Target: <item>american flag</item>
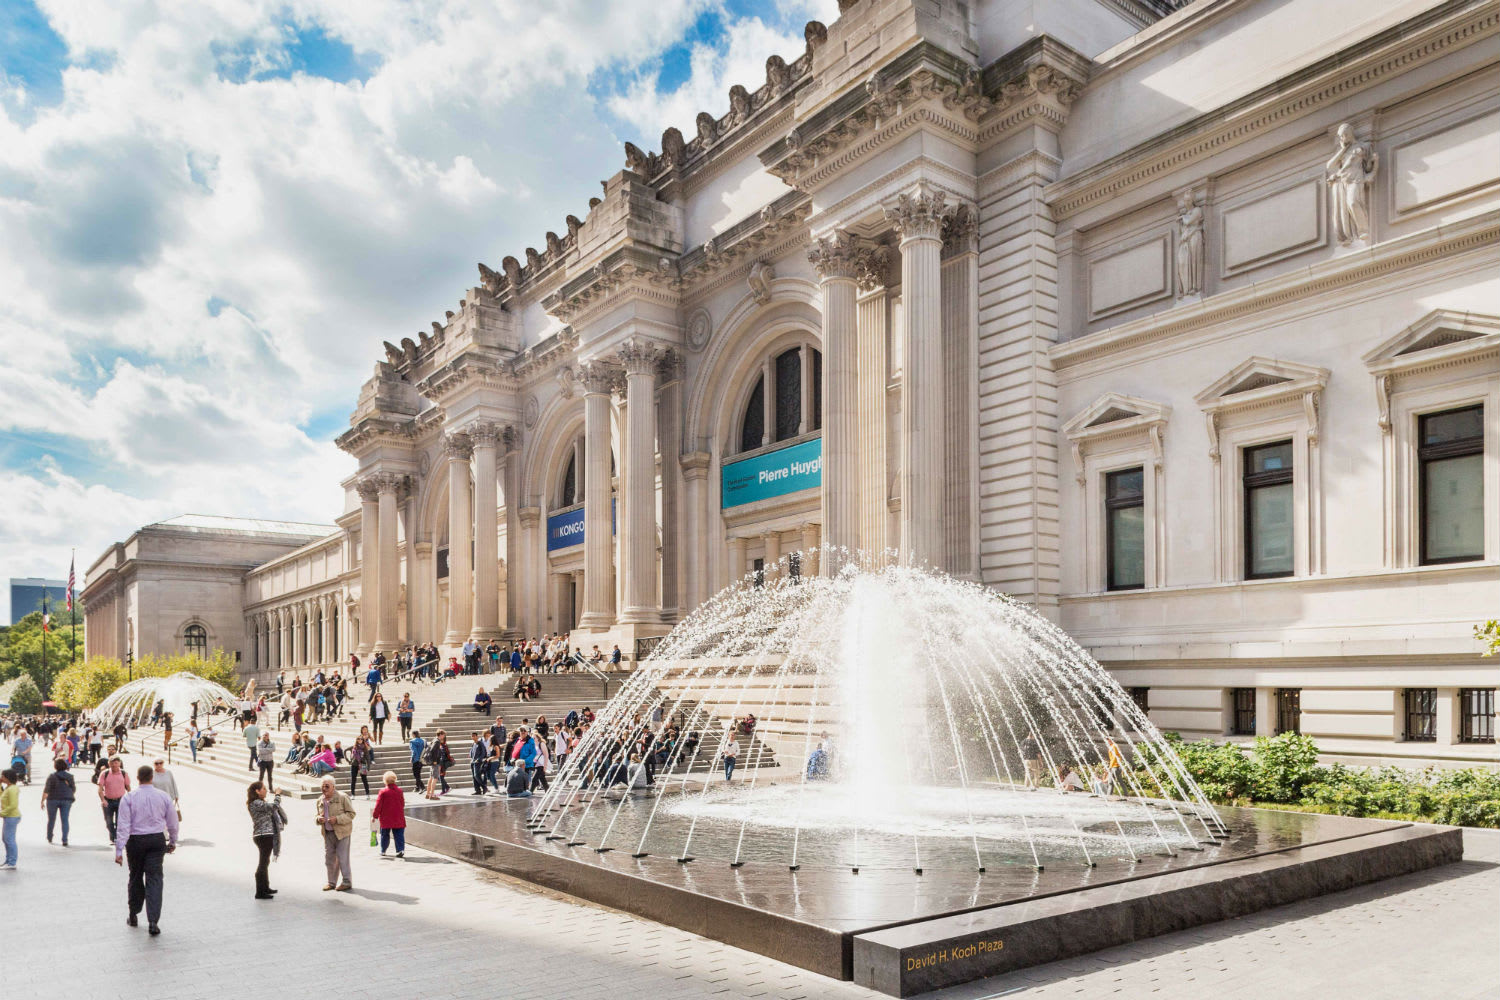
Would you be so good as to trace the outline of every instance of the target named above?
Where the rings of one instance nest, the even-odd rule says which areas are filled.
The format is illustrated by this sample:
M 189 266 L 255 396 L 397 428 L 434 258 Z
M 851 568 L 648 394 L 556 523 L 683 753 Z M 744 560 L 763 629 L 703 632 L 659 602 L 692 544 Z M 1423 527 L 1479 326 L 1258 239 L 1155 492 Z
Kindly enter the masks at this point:
M 66 597 L 66 604 L 67 610 L 71 612 L 74 607 L 74 593 L 76 578 L 75 571 L 76 555 L 70 559 L 70 568 L 67 582 Z

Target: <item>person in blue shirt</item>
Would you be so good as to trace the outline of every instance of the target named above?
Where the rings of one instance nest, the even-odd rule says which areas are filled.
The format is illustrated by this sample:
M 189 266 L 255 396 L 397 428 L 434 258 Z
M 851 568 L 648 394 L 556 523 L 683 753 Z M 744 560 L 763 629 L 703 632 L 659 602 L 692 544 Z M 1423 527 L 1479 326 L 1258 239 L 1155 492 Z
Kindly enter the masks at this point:
M 510 659 L 510 668 L 512 672 L 520 672 L 522 665 L 522 657 L 519 646 L 512 649 Z
M 370 696 L 368 700 L 372 702 L 381 682 L 381 672 L 378 666 L 372 664 L 371 668 L 367 671 L 366 682 L 370 690 Z
M 411 759 L 411 768 L 415 783 L 415 791 L 420 794 L 423 790 L 423 765 L 426 742 L 421 736 L 419 732 L 414 731 L 409 744 Z

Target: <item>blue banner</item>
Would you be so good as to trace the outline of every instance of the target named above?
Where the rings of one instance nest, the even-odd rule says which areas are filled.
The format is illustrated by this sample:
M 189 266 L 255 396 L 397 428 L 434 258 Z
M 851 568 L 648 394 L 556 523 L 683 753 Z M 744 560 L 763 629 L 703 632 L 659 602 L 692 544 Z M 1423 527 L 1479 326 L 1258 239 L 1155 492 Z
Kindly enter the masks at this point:
M 721 507 L 725 509 L 821 486 L 822 442 L 820 438 L 726 464 L 722 468 L 722 494 Z
M 585 507 L 581 505 L 570 510 L 549 517 L 547 523 L 547 552 L 583 544 L 585 532 Z M 615 518 L 615 500 L 611 497 L 612 531 L 616 531 Z

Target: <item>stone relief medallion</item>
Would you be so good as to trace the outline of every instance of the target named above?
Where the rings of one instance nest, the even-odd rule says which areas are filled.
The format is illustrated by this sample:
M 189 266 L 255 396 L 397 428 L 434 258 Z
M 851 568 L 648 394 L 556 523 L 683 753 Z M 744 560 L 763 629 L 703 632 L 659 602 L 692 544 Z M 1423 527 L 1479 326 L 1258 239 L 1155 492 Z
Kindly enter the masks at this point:
M 688 346 L 695 351 L 702 351 L 707 345 L 712 333 L 711 322 L 711 317 L 708 311 L 700 308 L 691 315 L 688 320 L 686 334 Z
M 524 414 L 524 424 L 527 429 L 533 428 L 537 423 L 539 416 L 539 404 L 536 396 L 533 394 L 528 397 L 525 405 Z
M 425 478 L 429 472 L 430 466 L 430 459 L 428 453 L 424 451 L 418 455 L 418 469 L 420 477 Z

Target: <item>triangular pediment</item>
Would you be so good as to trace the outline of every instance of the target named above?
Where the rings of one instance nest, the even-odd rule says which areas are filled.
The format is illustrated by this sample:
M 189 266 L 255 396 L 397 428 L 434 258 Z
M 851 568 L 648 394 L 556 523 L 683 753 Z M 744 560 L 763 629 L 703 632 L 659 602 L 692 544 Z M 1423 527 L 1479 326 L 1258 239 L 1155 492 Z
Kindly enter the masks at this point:
M 1068 437 L 1092 436 L 1134 429 L 1150 424 L 1164 422 L 1170 412 L 1170 407 L 1165 404 L 1117 393 L 1106 393 L 1063 425 L 1063 431 Z
M 1252 356 L 1214 382 L 1195 397 L 1200 407 L 1213 408 L 1242 404 L 1320 389 L 1326 385 L 1329 374 L 1327 369 L 1300 363 Z
M 1500 350 L 1500 315 L 1437 309 L 1364 355 L 1364 363 L 1376 374 L 1459 360 Z

